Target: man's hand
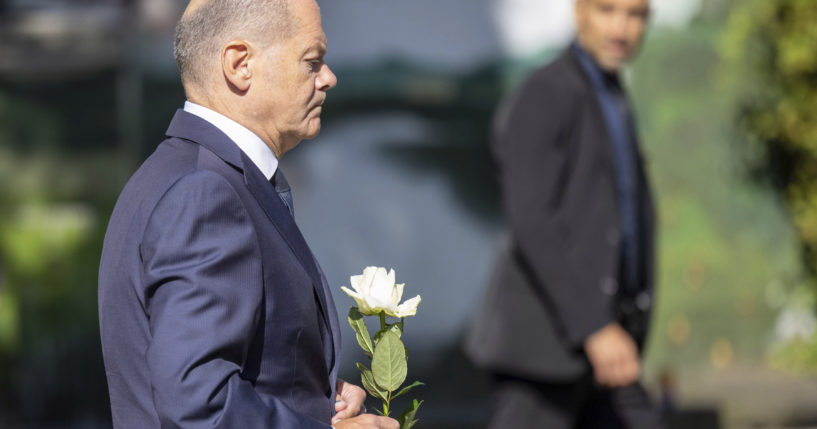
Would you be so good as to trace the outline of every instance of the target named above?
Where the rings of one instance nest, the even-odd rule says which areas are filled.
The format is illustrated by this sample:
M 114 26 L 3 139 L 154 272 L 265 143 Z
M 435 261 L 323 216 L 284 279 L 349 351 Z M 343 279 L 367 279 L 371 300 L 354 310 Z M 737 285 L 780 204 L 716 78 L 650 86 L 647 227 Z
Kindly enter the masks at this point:
M 589 336 L 585 342 L 585 352 L 593 368 L 596 381 L 600 385 L 611 388 L 628 386 L 636 382 L 640 376 L 641 366 L 636 344 L 630 335 L 617 323 L 610 323 L 600 330 Z
M 399 429 L 400 426 L 397 420 L 387 417 L 383 417 L 370 414 L 364 414 L 351 418 L 333 424 L 334 429 Z
M 366 392 L 360 387 L 344 381 L 338 378 L 337 385 L 337 391 L 335 408 L 336 414 L 332 420 L 332 426 L 336 429 L 399 429 L 399 423 L 395 420 L 391 418 L 378 416 L 371 414 L 363 414 L 363 406 L 366 396 Z
M 354 417 L 360 414 L 364 411 L 363 405 L 366 398 L 366 392 L 360 387 L 344 381 L 345 380 L 337 379 L 337 389 L 335 408 L 336 414 L 332 419 L 332 424 L 334 425 L 342 420 Z

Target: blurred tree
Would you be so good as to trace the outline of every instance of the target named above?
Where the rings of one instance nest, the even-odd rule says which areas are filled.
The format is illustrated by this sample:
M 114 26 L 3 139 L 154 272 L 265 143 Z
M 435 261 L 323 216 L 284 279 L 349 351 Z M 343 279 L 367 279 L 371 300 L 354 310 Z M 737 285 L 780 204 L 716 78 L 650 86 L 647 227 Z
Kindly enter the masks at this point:
M 817 3 L 813 0 L 747 0 L 743 2 L 735 2 L 723 43 L 723 52 L 730 65 L 728 79 L 737 87 L 741 98 L 739 116 L 742 129 L 748 134 L 746 155 L 754 177 L 770 182 L 778 192 L 790 212 L 801 243 L 805 268 L 813 280 L 817 280 L 817 25 Z
M 102 142 L 92 149 L 69 144 L 64 128 L 74 127 L 60 120 L 60 105 L 36 102 L 38 97 L 8 94 L 0 80 L 0 388 L 0 427 L 63 427 L 70 422 L 83 420 L 104 422 L 110 419 L 96 314 L 96 273 L 105 224 L 121 180 L 114 180 L 113 170 L 124 164 Z M 93 99 L 86 90 L 84 100 Z
M 786 207 L 795 227 L 800 245 L 803 264 L 811 293 L 804 299 L 798 297 L 799 305 L 814 307 L 817 290 L 817 25 L 817 3 L 813 0 L 747 0 L 734 3 L 722 44 L 722 51 L 728 65 L 725 79 L 737 90 L 740 128 L 745 133 L 740 140 L 750 171 L 756 179 L 771 185 Z M 779 366 L 798 370 L 817 371 L 817 335 L 812 334 L 783 344 L 775 360 Z

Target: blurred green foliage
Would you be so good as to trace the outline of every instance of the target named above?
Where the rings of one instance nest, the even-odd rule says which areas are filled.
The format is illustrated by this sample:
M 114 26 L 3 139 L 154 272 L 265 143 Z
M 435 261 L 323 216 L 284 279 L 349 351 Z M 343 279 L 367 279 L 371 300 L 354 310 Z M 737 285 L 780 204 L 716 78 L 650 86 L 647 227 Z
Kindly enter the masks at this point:
M 659 211 L 658 287 L 656 304 L 647 356 L 647 372 L 654 375 L 666 368 L 680 370 L 705 366 L 725 367 L 735 363 L 762 364 L 773 337 L 773 328 L 781 303 L 767 299 L 769 292 L 798 281 L 796 242 L 784 212 L 767 190 L 747 182 L 736 156 L 737 148 L 729 143 L 734 133 L 734 97 L 726 90 L 718 91 L 718 72 L 723 62 L 716 46 L 723 30 L 719 19 L 699 19 L 684 31 L 655 31 L 648 35 L 643 51 L 630 70 L 630 90 L 636 110 L 648 172 L 651 178 Z
M 11 415 L 25 424 L 40 424 L 94 414 L 107 399 L 101 363 L 96 306 L 96 272 L 107 217 L 121 182 L 115 180 L 119 156 L 111 150 L 77 150 L 71 147 L 55 147 L 71 124 L 61 121 L 62 110 L 0 91 L 0 386 L 0 414 Z M 88 403 L 79 404 L 70 398 L 88 398 Z
M 771 361 L 773 367 L 789 372 L 817 375 L 817 344 L 817 333 L 809 338 L 796 338 L 784 344 L 772 354 Z
M 745 141 L 748 161 L 759 177 L 768 178 L 778 190 L 792 217 L 801 243 L 806 267 L 812 275 L 817 275 L 817 24 L 817 3 L 812 0 L 749 0 L 736 3 L 723 39 L 722 50 L 729 65 L 727 77 L 740 93 L 739 112 L 741 124 L 749 137 Z
M 810 0 L 748 0 L 735 3 L 720 47 L 726 62 L 722 78 L 737 95 L 736 109 L 742 130 L 741 141 L 745 161 L 754 177 L 771 186 L 784 203 L 795 227 L 801 255 L 811 293 L 806 295 L 812 307 L 814 294 L 817 290 L 817 24 L 817 2 Z M 817 372 L 817 335 L 812 338 L 796 338 L 780 347 L 773 360 L 778 367 Z

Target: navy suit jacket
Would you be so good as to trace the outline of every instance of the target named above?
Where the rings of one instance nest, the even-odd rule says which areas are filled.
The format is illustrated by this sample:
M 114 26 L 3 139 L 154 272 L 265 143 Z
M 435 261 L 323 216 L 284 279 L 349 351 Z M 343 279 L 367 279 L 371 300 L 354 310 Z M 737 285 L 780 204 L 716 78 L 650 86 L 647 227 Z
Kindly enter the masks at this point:
M 99 307 L 101 338 L 115 428 L 327 428 L 333 413 L 340 340 L 337 315 L 326 280 L 291 215 L 271 185 L 253 163 L 225 134 L 203 119 L 179 109 L 167 132 L 168 137 L 136 172 L 125 187 L 112 214 L 105 240 L 99 272 Z

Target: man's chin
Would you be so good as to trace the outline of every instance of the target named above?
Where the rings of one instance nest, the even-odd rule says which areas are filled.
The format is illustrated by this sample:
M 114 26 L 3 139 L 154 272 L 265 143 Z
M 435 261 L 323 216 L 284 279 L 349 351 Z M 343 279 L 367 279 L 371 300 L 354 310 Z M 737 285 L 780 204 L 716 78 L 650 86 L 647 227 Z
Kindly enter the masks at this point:
M 318 136 L 320 132 L 321 128 L 321 122 L 319 118 L 317 118 L 310 122 L 308 130 L 303 134 L 302 139 L 312 139 Z
M 599 66 L 607 72 L 615 73 L 621 70 L 626 64 L 629 58 L 620 57 L 616 56 L 616 57 L 611 56 L 605 58 L 601 61 L 599 61 Z

